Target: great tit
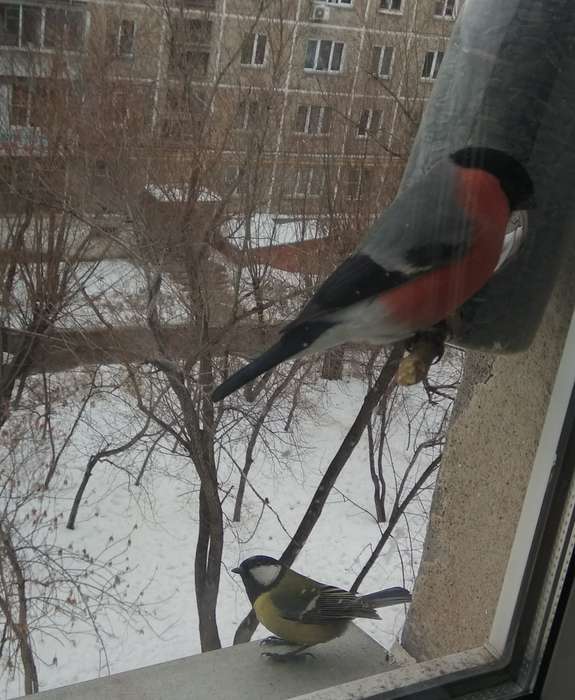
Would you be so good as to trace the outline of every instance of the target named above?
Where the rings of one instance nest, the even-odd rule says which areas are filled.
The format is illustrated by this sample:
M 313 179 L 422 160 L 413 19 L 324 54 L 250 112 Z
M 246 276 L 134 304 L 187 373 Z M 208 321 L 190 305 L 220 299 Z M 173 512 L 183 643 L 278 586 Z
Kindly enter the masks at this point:
M 248 558 L 231 571 L 240 575 L 259 622 L 276 636 L 267 639 L 263 642 L 297 646 L 295 650 L 281 654 L 263 654 L 276 659 L 282 659 L 299 654 L 311 646 L 329 641 L 343 634 L 354 618 L 380 619 L 375 609 L 411 601 L 411 594 L 403 587 L 394 587 L 366 595 L 360 595 L 332 586 L 317 582 L 290 569 L 279 561 L 269 556 L 258 555 Z

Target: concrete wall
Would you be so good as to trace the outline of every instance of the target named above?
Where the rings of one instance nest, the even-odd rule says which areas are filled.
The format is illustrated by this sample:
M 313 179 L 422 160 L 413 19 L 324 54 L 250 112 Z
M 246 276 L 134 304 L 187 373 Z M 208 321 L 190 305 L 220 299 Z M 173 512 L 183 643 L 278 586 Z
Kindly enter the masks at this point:
M 482 645 L 489 634 L 509 554 L 555 376 L 575 302 L 573 271 L 575 245 L 571 243 L 570 250 L 566 251 L 553 293 L 534 341 L 527 352 L 505 356 L 492 356 L 470 352 L 467 356 L 463 383 L 456 402 L 449 437 L 434 496 L 424 554 L 402 640 L 404 648 L 419 661 Z

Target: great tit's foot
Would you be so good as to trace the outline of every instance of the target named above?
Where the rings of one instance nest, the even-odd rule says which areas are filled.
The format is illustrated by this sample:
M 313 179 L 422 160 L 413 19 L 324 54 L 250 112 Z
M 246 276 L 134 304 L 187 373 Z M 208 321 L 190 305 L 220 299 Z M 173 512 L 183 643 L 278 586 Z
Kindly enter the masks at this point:
M 275 636 L 270 636 L 259 641 L 260 646 L 294 646 L 294 644 L 287 641 L 279 637 Z
M 293 652 L 283 653 L 262 652 L 261 656 L 269 659 L 275 662 L 285 663 L 286 662 L 299 662 L 303 661 L 308 657 L 315 658 L 314 654 L 310 652 L 296 650 Z

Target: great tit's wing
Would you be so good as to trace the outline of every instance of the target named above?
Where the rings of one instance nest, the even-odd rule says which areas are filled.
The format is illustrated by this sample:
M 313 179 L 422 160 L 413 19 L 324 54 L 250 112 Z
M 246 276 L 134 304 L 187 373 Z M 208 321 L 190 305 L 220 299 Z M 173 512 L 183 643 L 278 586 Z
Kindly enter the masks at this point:
M 304 593 L 297 596 L 292 596 L 290 604 L 282 607 L 282 615 L 285 619 L 310 624 L 318 624 L 350 620 L 360 617 L 374 619 L 379 619 L 377 612 L 370 604 L 362 600 L 359 596 L 339 588 L 330 586 L 319 585 L 307 586 Z

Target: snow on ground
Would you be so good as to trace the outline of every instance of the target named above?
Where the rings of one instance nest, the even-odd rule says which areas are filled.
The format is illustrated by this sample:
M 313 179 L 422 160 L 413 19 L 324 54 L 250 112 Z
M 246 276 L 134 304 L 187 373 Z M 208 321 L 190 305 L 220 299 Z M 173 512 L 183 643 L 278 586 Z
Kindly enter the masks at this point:
M 321 228 L 317 219 L 309 218 L 285 218 L 263 212 L 258 212 L 251 217 L 248 222 L 245 217 L 233 218 L 226 222 L 224 229 L 227 239 L 239 248 L 242 249 L 249 232 L 250 244 L 251 248 L 266 246 L 288 244 L 323 237 L 326 232 Z
M 102 611 L 104 653 L 98 639 L 81 624 L 67 642 L 57 638 L 48 630 L 34 634 L 42 690 L 190 655 L 200 652 L 195 604 L 193 561 L 197 528 L 197 480 L 187 460 L 171 453 L 167 447 L 154 457 L 139 488 L 132 481 L 145 455 L 141 451 L 128 452 L 123 462 L 126 472 L 102 461 L 96 467 L 81 506 L 75 531 L 59 528 L 54 536 L 61 547 L 98 552 L 114 539 L 132 571 L 123 576 L 118 594 L 145 604 L 147 622 L 135 616 L 130 624 L 112 611 Z M 278 518 L 247 488 L 243 520 L 239 525 L 228 522 L 219 601 L 218 621 L 222 644 L 231 645 L 236 628 L 250 608 L 240 580 L 228 572 L 244 558 L 257 553 L 279 556 L 299 522 L 324 471 L 354 419 L 366 392 L 363 382 L 354 379 L 331 383 L 320 380 L 309 398 L 318 406 L 293 436 L 278 429 L 274 440 L 281 459 L 274 461 L 261 449 L 252 468 L 251 481 L 261 496 L 267 497 Z M 380 530 L 373 517 L 372 484 L 369 475 L 365 434 L 344 470 L 313 533 L 293 568 L 314 578 L 343 587 L 350 587 L 379 537 Z M 131 436 L 138 430 L 128 396 L 103 392 L 89 402 L 52 490 L 60 495 L 51 507 L 67 513 L 89 456 L 106 445 Z M 397 584 L 412 588 L 422 549 L 431 494 L 430 488 L 411 507 L 361 588 L 365 593 Z M 412 391 L 398 411 L 385 461 L 390 497 L 395 477 L 391 464 L 401 471 L 414 438 L 407 429 L 408 416 L 416 412 L 420 396 Z M 381 622 L 365 621 L 360 625 L 387 648 L 400 636 L 405 613 L 403 605 L 381 610 Z M 10 682 L 0 673 L 0 697 L 9 698 L 24 693 L 20 679 Z M 437 420 L 431 408 L 418 416 L 422 436 Z M 60 429 L 71 422 L 78 406 L 68 400 L 62 410 Z M 227 482 L 238 481 L 233 466 L 223 458 L 219 471 Z M 231 516 L 233 501 L 231 496 L 226 503 L 227 514 Z M 256 638 L 267 634 L 260 626 Z

